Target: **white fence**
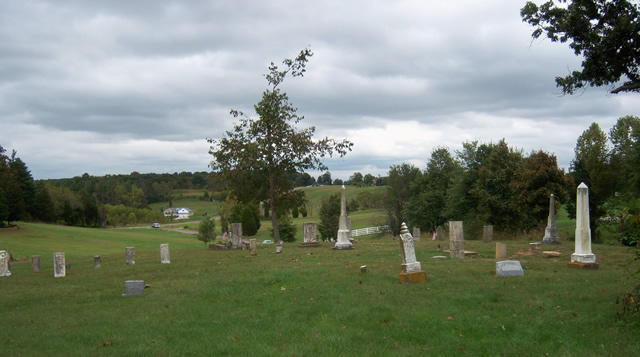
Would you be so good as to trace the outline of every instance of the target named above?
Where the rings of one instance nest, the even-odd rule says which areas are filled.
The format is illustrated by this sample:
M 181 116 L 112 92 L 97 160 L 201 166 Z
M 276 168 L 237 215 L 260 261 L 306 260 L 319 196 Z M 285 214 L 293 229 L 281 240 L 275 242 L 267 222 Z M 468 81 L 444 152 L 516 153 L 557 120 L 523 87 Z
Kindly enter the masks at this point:
M 357 229 L 356 230 L 352 230 L 351 235 L 351 237 L 355 237 L 365 235 L 375 234 L 378 233 L 382 233 L 390 231 L 390 227 L 387 225 L 383 225 L 385 226 L 372 227 Z

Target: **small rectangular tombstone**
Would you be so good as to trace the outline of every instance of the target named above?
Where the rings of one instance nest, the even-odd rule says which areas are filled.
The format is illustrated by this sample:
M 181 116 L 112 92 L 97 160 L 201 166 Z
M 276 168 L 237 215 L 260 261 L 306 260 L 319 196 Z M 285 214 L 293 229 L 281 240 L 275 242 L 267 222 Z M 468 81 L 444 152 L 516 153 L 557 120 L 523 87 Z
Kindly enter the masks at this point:
M 169 244 L 167 243 L 163 244 L 160 244 L 160 250 L 161 264 L 170 264 L 170 257 Z
M 41 271 L 41 260 L 39 255 L 34 255 L 36 256 L 32 256 L 32 272 L 35 273 L 40 273 Z
M 144 281 L 142 280 L 127 280 L 129 281 L 125 281 L 125 295 L 128 296 L 144 295 Z
M 499 276 L 509 277 L 514 276 L 524 276 L 524 272 L 521 265 L 520 261 L 513 261 L 508 260 L 496 262 L 496 274 Z
M 64 252 L 57 252 L 53 254 L 54 270 L 54 276 L 55 278 L 60 277 L 65 277 L 66 275 L 65 257 Z
M 257 243 L 256 239 L 250 239 L 250 255 L 253 256 L 257 256 Z
M 414 227 L 413 230 L 413 234 L 412 234 L 414 242 L 415 241 L 420 241 L 420 237 L 421 231 L 419 227 Z
M 242 247 L 242 223 L 231 223 L 232 231 L 232 249 L 241 249 Z
M 9 266 L 10 256 L 8 252 L 4 250 L 0 250 L 0 277 L 7 277 L 11 276 L 10 265 Z
M 101 256 L 94 256 L 94 269 L 102 268 L 101 267 Z
M 449 221 L 449 228 L 450 250 L 450 254 L 451 258 L 455 258 L 460 259 L 464 258 L 464 240 L 463 221 Z
M 493 233 L 493 226 L 491 225 L 486 225 L 488 226 L 483 226 L 483 242 L 490 242 L 492 241 Z
M 126 260 L 126 264 L 129 265 L 134 265 L 135 263 L 135 248 L 133 247 L 126 247 L 125 250 Z
M 502 260 L 506 259 L 507 255 L 507 248 L 506 244 L 498 243 L 496 243 L 496 259 L 498 260 Z

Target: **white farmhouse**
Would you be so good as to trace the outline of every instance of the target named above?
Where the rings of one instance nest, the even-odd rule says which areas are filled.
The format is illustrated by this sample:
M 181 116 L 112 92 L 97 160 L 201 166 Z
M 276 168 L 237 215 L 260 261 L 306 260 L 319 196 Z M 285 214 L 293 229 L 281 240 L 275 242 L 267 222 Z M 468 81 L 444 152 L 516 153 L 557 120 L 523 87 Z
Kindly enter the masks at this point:
M 170 208 L 166 209 L 163 213 L 165 217 L 174 217 L 177 219 L 186 219 L 193 215 L 194 213 L 191 209 L 184 207 L 181 207 L 177 208 Z

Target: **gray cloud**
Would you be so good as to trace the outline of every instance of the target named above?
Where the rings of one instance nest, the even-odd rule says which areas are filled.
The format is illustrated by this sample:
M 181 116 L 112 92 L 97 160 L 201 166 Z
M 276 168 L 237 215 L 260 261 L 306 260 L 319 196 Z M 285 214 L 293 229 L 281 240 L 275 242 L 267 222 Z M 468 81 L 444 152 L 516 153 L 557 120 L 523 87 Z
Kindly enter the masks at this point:
M 289 78 L 282 86 L 305 119 L 304 126 L 316 125 L 318 135 L 352 139 L 357 145 L 344 159 L 327 159 L 330 170 L 345 178 L 356 171 L 384 174 L 390 165 L 407 161 L 423 166 L 433 148 L 444 145 L 457 150 L 465 140 L 497 141 L 502 138 L 525 151 L 543 149 L 556 153 L 562 166 L 568 166 L 577 137 L 595 120 L 607 131 L 618 117 L 640 112 L 640 103 L 631 95 L 608 96 L 605 89 L 590 89 L 581 95 L 560 97 L 553 78 L 581 65 L 568 46 L 530 39 L 531 28 L 520 21 L 519 10 L 524 4 L 508 0 L 487 3 L 468 0 L 450 2 L 398 1 L 391 2 L 345 1 L 302 2 L 296 1 L 191 1 L 187 3 L 112 1 L 99 3 L 82 1 L 54 1 L 0 2 L 0 146 L 17 150 L 36 178 L 77 176 L 85 172 L 96 175 L 111 173 L 205 171 L 209 161 L 207 137 L 219 138 L 234 125 L 229 109 L 241 109 L 250 116 L 266 85 L 263 75 L 271 61 L 278 63 L 309 45 L 315 53 L 303 78 Z

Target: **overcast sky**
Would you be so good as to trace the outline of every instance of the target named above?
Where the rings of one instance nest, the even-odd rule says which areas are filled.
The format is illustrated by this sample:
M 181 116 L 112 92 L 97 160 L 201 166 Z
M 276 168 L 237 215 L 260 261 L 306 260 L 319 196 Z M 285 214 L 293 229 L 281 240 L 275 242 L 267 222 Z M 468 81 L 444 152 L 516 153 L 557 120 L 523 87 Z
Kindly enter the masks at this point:
M 353 151 L 341 159 L 325 160 L 333 177 L 346 179 L 356 171 L 384 176 L 391 165 L 409 162 L 424 170 L 432 150 L 440 145 L 459 151 L 464 141 L 496 142 L 503 138 L 511 145 L 527 152 L 542 149 L 556 155 L 561 166 L 568 168 L 578 136 L 596 121 L 606 133 L 621 115 L 640 115 L 639 94 L 608 95 L 607 88 L 591 88 L 575 96 L 560 96 L 553 79 L 581 66 L 568 45 L 530 39 L 532 28 L 521 21 L 519 12 L 525 0 L 389 1 L 356 0 L 290 1 L 36 1 L 0 1 L 0 144 L 8 151 L 15 150 L 37 179 L 90 175 L 208 171 L 210 159 L 206 138 L 219 138 L 235 124 L 229 109 L 238 109 L 255 118 L 253 107 L 267 86 L 264 76 L 270 63 L 294 57 L 306 46 L 314 52 L 303 78 L 287 78 L 282 87 L 305 120 L 301 126 L 317 126 L 316 137 L 346 138 L 355 143 Z

